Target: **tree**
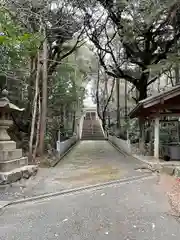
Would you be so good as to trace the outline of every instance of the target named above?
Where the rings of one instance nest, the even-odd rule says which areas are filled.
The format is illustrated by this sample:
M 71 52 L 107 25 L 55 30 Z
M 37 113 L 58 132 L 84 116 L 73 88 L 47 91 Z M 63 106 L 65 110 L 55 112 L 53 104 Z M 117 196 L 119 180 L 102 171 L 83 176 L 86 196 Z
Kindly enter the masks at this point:
M 56 72 L 53 74 L 52 81 L 48 86 L 49 91 L 48 106 L 48 117 L 52 119 L 52 122 L 49 122 L 48 127 L 49 129 L 47 138 L 51 140 L 53 148 L 54 147 L 57 135 L 57 129 L 61 129 L 61 140 L 72 135 L 76 131 L 77 119 L 80 117 L 83 106 L 83 102 L 85 95 L 85 87 L 89 79 L 89 75 L 91 75 L 91 53 L 85 44 L 80 48 L 76 49 L 70 56 L 63 60 L 62 64 L 58 67 Z
M 105 130 L 107 126 L 107 112 L 109 111 L 108 107 L 110 102 L 112 98 L 113 93 L 115 84 L 115 78 L 109 77 L 100 67 L 99 65 L 98 67 L 98 73 L 97 78 L 95 81 L 95 89 L 94 87 L 95 92 L 94 94 L 95 98 L 95 102 L 97 105 L 97 111 L 98 115 L 102 122 L 103 129 Z
M 27 32 L 19 25 L 16 22 L 15 23 L 11 17 L 10 13 L 6 10 L 2 8 L 0 11 L 0 29 L 1 33 L 0 38 L 0 46 L 1 58 L 0 62 L 1 82 L 1 88 L 5 87 L 6 84 L 7 86 L 7 79 L 13 79 L 18 80 L 19 75 L 18 73 L 22 72 L 22 68 L 26 69 L 27 59 L 28 58 L 30 49 L 31 49 L 32 53 L 33 51 L 39 43 L 39 37 L 35 34 L 27 34 Z
M 70 128 L 71 134 L 75 131 L 77 120 L 83 105 L 83 101 L 85 93 L 85 84 L 89 77 L 91 61 L 91 56 L 85 56 L 84 51 L 84 29 L 83 20 L 73 2 L 69 0 L 62 2 L 51 0 L 36 2 L 32 0 L 19 1 L 21 0 L 13 1 L 6 0 L 0 3 L 1 8 L 0 27 L 0 44 L 1 42 L 0 50 L 2 54 L 1 74 L 3 78 L 4 83 L 0 82 L 2 88 L 7 85 L 12 101 L 26 109 L 25 113 L 20 117 L 13 113 L 14 124 L 11 130 L 11 134 L 18 143 L 18 147 L 23 147 L 25 151 L 29 145 L 29 153 L 30 159 L 35 158 L 37 148 L 40 146 L 41 155 L 44 148 L 44 142 L 50 130 L 48 122 L 48 132 L 46 132 L 46 126 L 47 116 L 57 120 L 59 115 L 64 122 L 64 132 L 67 132 Z M 53 126 L 56 132 L 60 127 L 60 125 Z
M 23 31 L 23 36 L 28 44 L 28 46 L 20 45 L 19 42 L 12 42 L 13 54 L 17 51 L 14 51 L 18 46 L 22 52 L 26 53 L 24 58 L 20 55 L 18 50 L 17 56 L 19 57 L 17 62 L 19 69 L 24 67 L 24 71 L 19 71 L 20 77 L 24 76 L 24 82 L 22 87 L 23 93 L 23 100 L 26 100 L 26 110 L 25 125 L 27 125 L 25 130 L 24 124 L 16 122 L 18 128 L 30 134 L 30 130 L 34 95 L 36 95 L 35 86 L 38 65 L 40 67 L 39 80 L 39 92 L 41 107 L 40 105 L 41 112 L 40 151 L 42 155 L 44 147 L 44 135 L 46 131 L 47 103 L 48 93 L 49 95 L 48 87 L 51 83 L 54 75 L 58 67 L 66 57 L 70 55 L 83 44 L 84 44 L 82 36 L 83 30 L 83 22 L 81 17 L 76 12 L 76 8 L 72 4 L 72 2 L 67 0 L 63 2 L 55 1 L 38 1 L 38 3 L 30 0 L 20 1 L 9 1 L 7 0 L 0 4 L 4 12 L 5 11 L 9 18 L 8 23 L 10 27 L 15 26 L 14 28 L 19 30 L 16 37 L 19 39 Z M 37 37 L 39 43 L 33 44 Z M 28 41 L 32 35 L 33 37 L 33 41 Z M 37 54 L 39 51 L 40 59 L 38 60 Z M 40 31 L 40 26 L 43 26 L 43 31 Z M 6 29 L 5 22 L 7 24 L 5 20 L 3 23 Z M 12 57 L 10 56 L 9 60 L 12 61 Z M 13 70 L 13 77 L 15 74 Z M 15 85 L 19 87 L 16 83 Z
M 83 9 L 85 16 L 85 21 L 86 31 L 90 39 L 94 44 L 96 46 L 100 61 L 106 72 L 109 75 L 116 78 L 123 78 L 127 81 L 133 84 L 139 93 L 137 101 L 139 101 L 147 97 L 147 87 L 156 80 L 162 72 L 166 70 L 162 67 L 164 64 L 166 69 L 165 61 L 172 55 L 170 54 L 176 54 L 175 47 L 180 37 L 179 18 L 179 14 L 180 6 L 178 1 L 168 2 L 170 1 L 157 1 L 153 0 L 141 1 L 136 1 L 132 0 L 128 1 L 109 1 L 99 0 L 94 4 L 89 6 L 83 5 Z M 157 74 L 150 70 L 154 67 L 152 66 L 159 64 Z M 118 41 L 118 49 L 116 49 L 117 45 Z

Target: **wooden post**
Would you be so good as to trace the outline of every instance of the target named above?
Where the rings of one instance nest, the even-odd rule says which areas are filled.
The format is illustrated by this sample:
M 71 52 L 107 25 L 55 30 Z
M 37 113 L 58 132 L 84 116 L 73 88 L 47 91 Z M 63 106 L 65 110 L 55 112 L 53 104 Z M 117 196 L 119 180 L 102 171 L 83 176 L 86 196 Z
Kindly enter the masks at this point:
M 159 157 L 159 117 L 157 117 L 155 118 L 154 131 L 154 156 L 157 160 Z

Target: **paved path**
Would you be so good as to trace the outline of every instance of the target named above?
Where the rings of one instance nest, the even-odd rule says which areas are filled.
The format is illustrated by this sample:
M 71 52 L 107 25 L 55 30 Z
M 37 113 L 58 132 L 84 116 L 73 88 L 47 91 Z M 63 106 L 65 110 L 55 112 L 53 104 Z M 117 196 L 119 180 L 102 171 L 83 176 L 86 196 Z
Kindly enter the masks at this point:
M 1 213 L 0 220 L 0 240 L 50 240 L 54 240 L 58 239 L 65 240 L 106 240 L 104 239 L 118 240 L 179 240 L 180 232 L 180 228 L 179 224 L 172 216 L 168 214 L 169 208 L 165 197 L 157 188 L 155 179 L 151 179 L 125 184 L 119 184 L 106 187 L 99 190 L 90 190 L 68 195 L 61 196 L 37 202 L 17 205 L 7 208 Z
M 110 144 L 106 141 L 81 141 L 78 146 L 59 163 L 57 167 L 64 170 L 64 175 L 61 180 L 68 179 L 69 181 L 73 180 L 73 183 L 77 182 L 81 182 L 81 184 L 93 184 L 106 181 L 120 179 L 120 178 L 140 174 L 134 170 L 136 167 L 141 165 L 140 161 L 135 159 L 127 156 L 119 152 Z
M 27 197 L 35 196 L 41 194 L 54 192 L 73 188 L 78 187 L 86 186 L 92 184 L 96 184 L 124 178 L 133 176 L 137 176 L 143 174 L 134 170 L 134 168 L 141 165 L 140 161 L 130 157 L 124 155 L 120 153 L 111 145 L 106 141 L 82 141 L 64 158 L 61 161 L 55 168 L 51 168 L 41 169 L 36 177 L 25 181 L 13 184 L 13 187 L 9 187 L 4 189 L 0 188 L 0 201 L 4 201 L 17 199 Z

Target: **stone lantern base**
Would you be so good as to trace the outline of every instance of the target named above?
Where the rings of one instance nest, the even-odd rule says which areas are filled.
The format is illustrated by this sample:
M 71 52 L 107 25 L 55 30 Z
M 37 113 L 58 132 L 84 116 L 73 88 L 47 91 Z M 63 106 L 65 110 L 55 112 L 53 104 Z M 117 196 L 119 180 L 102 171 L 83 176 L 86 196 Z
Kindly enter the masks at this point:
M 28 158 L 22 156 L 22 149 L 17 149 L 16 147 L 16 143 L 10 139 L 9 134 L 8 136 L 6 129 L 13 123 L 9 120 L 0 120 L 0 184 L 6 184 L 14 182 L 19 180 L 22 178 L 29 178 L 31 175 L 35 175 L 37 171 L 37 166 L 35 165 L 28 165 Z

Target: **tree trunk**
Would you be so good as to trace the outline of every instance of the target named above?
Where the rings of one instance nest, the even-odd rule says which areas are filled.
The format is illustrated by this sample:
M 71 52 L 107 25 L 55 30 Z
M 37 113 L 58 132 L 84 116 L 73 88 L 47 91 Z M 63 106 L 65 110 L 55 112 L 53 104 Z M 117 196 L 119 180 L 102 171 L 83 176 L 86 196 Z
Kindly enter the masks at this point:
M 111 122 L 110 109 L 108 109 L 108 128 L 110 128 Z
M 40 62 L 40 55 L 38 51 L 37 71 L 36 75 L 35 88 L 35 94 L 33 103 L 32 118 L 31 131 L 30 135 L 29 148 L 29 162 L 32 162 L 33 158 L 32 154 L 33 152 L 33 143 L 35 128 L 36 117 L 37 109 L 37 103 L 39 91 L 39 83 L 40 67 L 41 69 Z
M 96 96 L 97 110 L 98 117 L 102 120 L 102 117 L 100 113 L 100 107 L 99 94 L 99 90 L 100 76 L 100 68 L 99 70 L 100 67 L 98 62 L 98 75 L 96 89 Z
M 64 105 L 62 104 L 61 104 L 60 109 L 60 116 L 61 126 L 64 126 L 64 112 L 63 114 L 64 109 Z
M 177 62 L 174 70 L 175 70 L 175 79 L 176 85 L 179 84 L 180 81 L 179 76 L 180 76 L 179 71 L 179 65 Z
M 63 119 L 65 131 L 67 129 L 67 125 L 66 116 L 66 104 L 64 104 L 63 111 Z
M 111 90 L 110 94 L 108 98 L 105 106 L 102 114 L 102 125 L 104 130 L 105 130 L 106 124 L 106 114 L 109 103 L 112 97 L 113 92 L 115 84 L 115 79 L 114 77 Z
M 136 88 L 138 89 L 139 93 L 138 101 L 145 100 L 143 99 L 147 98 L 147 87 L 149 86 L 147 86 L 149 75 L 150 74 L 143 73 L 140 79 L 139 84 L 137 84 Z
M 119 81 L 121 80 L 117 79 L 116 80 L 116 91 L 117 105 L 117 129 L 120 129 L 120 85 Z
M 75 129 L 76 119 L 76 112 L 74 110 L 73 114 L 73 118 L 72 127 L 72 131 L 74 134 Z
M 147 98 L 147 86 L 145 85 L 144 87 L 143 84 L 141 88 L 140 86 L 139 93 L 138 102 Z
M 47 109 L 47 77 L 48 79 L 47 70 L 47 62 L 48 56 L 47 41 L 46 37 L 43 44 L 43 74 L 42 91 L 42 106 L 41 119 L 40 136 L 39 147 L 39 151 L 40 155 L 43 155 L 44 151 L 44 140 L 46 132 L 46 127 Z
M 125 99 L 125 117 L 124 115 L 125 121 L 125 132 L 128 140 L 128 124 L 129 126 L 128 121 L 128 101 L 127 86 L 127 81 L 125 81 L 125 93 L 124 91 Z
M 106 125 L 106 109 L 104 109 L 102 116 L 102 126 L 105 131 Z
M 100 108 L 99 93 L 100 76 L 100 72 L 99 65 L 98 63 L 98 75 L 96 89 L 96 95 L 97 109 L 97 113 L 102 122 L 103 129 L 105 130 L 106 124 L 106 112 L 110 101 L 112 97 L 113 92 L 115 83 L 115 79 L 114 77 L 112 85 L 110 94 L 108 97 L 107 81 L 105 83 L 105 88 L 103 92 L 103 94 L 107 95 L 106 96 L 106 99 L 102 99 L 104 100 L 103 103 L 103 107 L 101 112 Z M 102 111 L 102 116 L 101 114 Z
M 39 144 L 40 130 L 41 116 L 41 104 L 40 95 L 39 93 L 38 100 L 38 110 L 39 108 L 38 115 L 37 129 L 36 132 L 36 142 L 35 147 L 33 153 L 33 160 L 34 162 L 36 157 L 38 145 Z
M 141 153 L 144 154 L 145 152 L 145 120 L 140 118 L 139 121 L 140 136 L 139 141 L 139 148 Z
M 29 114 L 30 113 L 32 109 L 33 99 L 33 89 L 34 81 L 36 77 L 37 63 L 37 58 L 35 57 L 31 57 L 30 60 L 30 75 L 28 83 L 28 89 L 27 87 L 28 93 L 28 104 L 26 108 L 26 112 Z
M 149 75 L 143 73 L 141 77 L 140 83 L 141 83 L 137 88 L 139 91 L 139 95 L 138 102 L 147 98 L 147 84 Z M 139 142 L 139 146 L 141 153 L 145 154 L 145 119 L 141 118 L 139 118 L 139 127 L 140 133 Z
M 180 78 L 179 68 L 179 64 L 178 61 L 175 65 L 175 70 L 174 68 L 175 72 L 175 81 L 176 85 L 179 84 L 180 81 L 179 76 Z M 176 44 L 175 48 L 177 52 L 177 55 L 179 53 L 178 42 L 176 39 Z

